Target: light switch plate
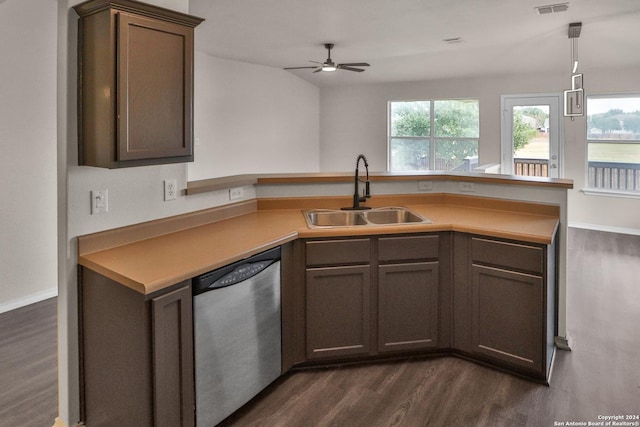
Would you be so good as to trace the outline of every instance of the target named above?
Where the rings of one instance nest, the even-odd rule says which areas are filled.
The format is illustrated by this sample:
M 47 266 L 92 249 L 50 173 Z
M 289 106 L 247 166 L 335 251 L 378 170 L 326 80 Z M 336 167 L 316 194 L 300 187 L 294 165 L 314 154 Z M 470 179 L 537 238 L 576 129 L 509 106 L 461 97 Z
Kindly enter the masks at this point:
M 93 190 L 90 192 L 91 198 L 91 215 L 97 214 L 108 213 L 108 192 L 106 188 L 102 190 Z

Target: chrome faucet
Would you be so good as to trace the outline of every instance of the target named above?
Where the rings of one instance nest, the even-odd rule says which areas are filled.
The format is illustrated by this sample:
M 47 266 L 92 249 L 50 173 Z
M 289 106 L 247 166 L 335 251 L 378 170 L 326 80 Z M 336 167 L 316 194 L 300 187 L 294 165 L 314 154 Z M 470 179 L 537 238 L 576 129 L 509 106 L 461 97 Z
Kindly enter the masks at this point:
M 356 167 L 354 181 L 355 186 L 353 198 L 353 206 L 347 209 L 355 210 L 359 210 L 370 209 L 370 207 L 360 206 L 360 203 L 366 202 L 366 199 L 371 197 L 370 192 L 370 183 L 369 178 L 368 163 L 366 157 L 361 153 L 357 158 L 356 163 Z M 364 161 L 364 165 L 366 170 L 366 180 L 362 181 L 359 177 L 359 168 L 360 160 Z M 362 182 L 366 185 L 362 196 L 360 196 L 359 191 L 359 183 Z

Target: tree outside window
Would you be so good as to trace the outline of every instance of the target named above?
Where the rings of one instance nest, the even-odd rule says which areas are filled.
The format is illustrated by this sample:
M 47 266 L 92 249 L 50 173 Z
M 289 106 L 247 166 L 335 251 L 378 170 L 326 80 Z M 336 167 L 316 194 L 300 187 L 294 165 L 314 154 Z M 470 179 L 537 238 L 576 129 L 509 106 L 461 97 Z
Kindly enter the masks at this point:
M 400 171 L 449 170 L 470 171 L 477 164 L 479 129 L 479 100 L 422 100 L 420 101 L 394 101 L 389 103 L 389 171 Z

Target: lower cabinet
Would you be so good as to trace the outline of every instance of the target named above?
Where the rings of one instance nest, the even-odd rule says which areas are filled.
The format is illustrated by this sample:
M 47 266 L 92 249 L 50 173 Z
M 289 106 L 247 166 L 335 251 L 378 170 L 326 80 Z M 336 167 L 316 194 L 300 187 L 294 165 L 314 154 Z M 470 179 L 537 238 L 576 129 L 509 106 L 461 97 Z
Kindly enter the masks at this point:
M 428 353 L 434 351 L 457 354 L 540 380 L 547 380 L 553 354 L 556 321 L 555 292 L 555 242 L 549 245 L 521 242 L 456 232 L 450 232 L 407 235 L 356 237 L 352 238 L 307 240 L 301 242 L 299 248 L 304 267 L 301 279 L 305 284 L 298 296 L 297 322 L 302 322 L 304 327 L 293 341 L 304 343 L 296 363 L 307 363 L 378 356 Z
M 193 426 L 195 421 L 194 412 L 195 405 L 194 386 L 192 294 L 191 288 L 188 282 L 169 293 L 151 299 L 152 317 L 153 377 L 153 402 L 155 426 Z
M 308 269 L 306 275 L 307 315 L 306 327 L 307 341 L 307 355 L 309 359 L 358 355 L 367 355 L 370 351 L 370 266 L 351 266 Z
M 439 344 L 440 284 L 448 282 L 441 280 L 438 260 L 439 246 L 439 234 L 358 238 L 346 239 L 311 240 L 305 242 L 305 315 L 306 360 L 369 356 L 377 354 L 436 348 Z M 449 311 L 445 309 L 441 313 L 446 316 Z
M 167 427 L 192 427 L 194 423 L 194 391 L 192 309 L 192 295 L 189 281 L 177 284 L 155 294 L 145 296 L 84 267 L 81 274 L 80 303 L 80 322 L 81 392 L 82 420 L 89 426 L 110 426 L 119 425 Z
M 471 353 L 486 361 L 494 361 L 498 364 L 541 379 L 547 378 L 554 349 L 555 321 L 555 245 L 540 245 L 486 238 L 481 236 L 467 236 L 469 244 L 470 274 L 469 280 L 470 288 L 467 294 L 470 300 L 471 318 L 461 319 L 465 324 L 459 326 L 471 328 Z
M 305 245 L 306 261 L 305 300 L 306 356 L 308 360 L 364 355 L 370 353 L 371 293 L 371 277 L 370 270 L 371 242 L 369 238 L 308 241 Z
M 421 262 L 415 263 L 384 265 L 379 267 L 378 291 L 378 351 L 382 353 L 396 351 L 435 348 L 438 343 L 438 289 L 439 283 L 438 262 Z
M 543 372 L 543 281 L 541 277 L 495 268 L 472 265 L 472 332 L 474 351 L 485 356 L 503 361 L 537 372 Z

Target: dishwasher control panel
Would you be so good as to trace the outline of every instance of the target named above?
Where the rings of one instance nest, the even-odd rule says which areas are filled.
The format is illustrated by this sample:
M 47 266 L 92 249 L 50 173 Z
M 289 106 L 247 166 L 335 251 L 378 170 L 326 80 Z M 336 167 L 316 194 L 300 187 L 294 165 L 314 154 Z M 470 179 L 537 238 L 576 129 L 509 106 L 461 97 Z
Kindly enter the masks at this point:
M 237 267 L 236 269 L 217 280 L 207 287 L 210 289 L 218 288 L 228 286 L 247 279 L 254 276 L 276 261 L 274 259 L 269 261 L 261 261 L 253 263 L 248 263 Z
M 214 289 L 230 286 L 248 279 L 258 274 L 275 262 L 279 261 L 281 257 L 280 247 L 276 247 L 248 258 L 209 272 L 197 277 L 193 279 L 192 283 L 193 287 L 193 295 L 195 295 Z

